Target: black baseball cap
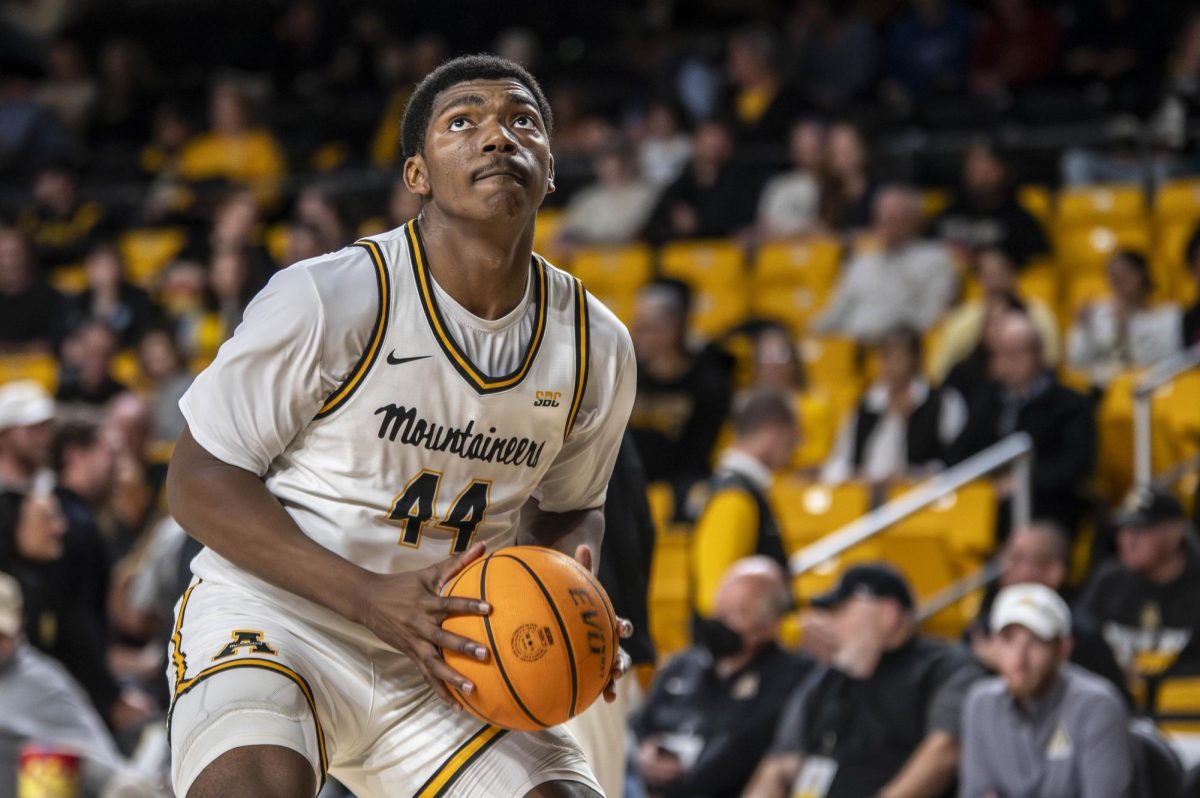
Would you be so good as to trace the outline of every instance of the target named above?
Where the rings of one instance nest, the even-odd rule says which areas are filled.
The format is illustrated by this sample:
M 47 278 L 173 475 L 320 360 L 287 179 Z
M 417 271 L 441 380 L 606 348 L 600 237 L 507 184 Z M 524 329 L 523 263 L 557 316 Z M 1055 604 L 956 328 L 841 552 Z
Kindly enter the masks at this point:
M 1186 519 L 1186 513 L 1181 503 L 1170 493 L 1161 489 L 1143 487 L 1131 489 L 1112 520 L 1117 527 L 1142 527 L 1168 521 Z
M 911 591 L 907 582 L 901 573 L 889 565 L 880 563 L 855 566 L 844 572 L 838 584 L 832 591 L 809 599 L 812 606 L 824 609 L 830 609 L 854 596 L 895 599 L 904 609 L 912 609 L 914 605 Z

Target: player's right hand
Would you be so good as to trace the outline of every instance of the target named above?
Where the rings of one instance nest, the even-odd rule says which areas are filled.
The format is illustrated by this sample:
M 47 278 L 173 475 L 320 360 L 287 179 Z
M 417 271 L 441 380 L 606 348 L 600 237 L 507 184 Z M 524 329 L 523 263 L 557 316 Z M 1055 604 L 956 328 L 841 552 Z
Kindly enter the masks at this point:
M 474 685 L 446 663 L 440 653 L 443 648 L 482 660 L 488 657 L 488 649 L 479 643 L 444 630 L 440 624 L 445 618 L 455 615 L 488 615 L 492 609 L 489 603 L 466 598 L 442 596 L 443 587 L 468 565 L 484 554 L 485 544 L 477 543 L 461 554 L 426 568 L 408 573 L 372 575 L 368 586 L 364 625 L 382 640 L 411 658 L 436 694 L 456 709 L 462 708 L 444 684 L 448 682 L 465 694 L 473 693 Z

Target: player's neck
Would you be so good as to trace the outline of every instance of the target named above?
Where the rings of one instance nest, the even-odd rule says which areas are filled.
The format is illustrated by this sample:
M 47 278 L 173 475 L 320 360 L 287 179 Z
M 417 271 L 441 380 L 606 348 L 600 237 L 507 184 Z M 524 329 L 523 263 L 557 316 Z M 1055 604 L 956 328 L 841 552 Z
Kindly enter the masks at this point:
M 420 232 L 425 245 L 425 253 L 433 279 L 458 303 L 469 312 L 483 319 L 497 319 L 512 311 L 519 303 L 524 295 L 532 251 L 533 227 L 531 223 L 514 235 L 515 227 L 471 222 L 460 219 L 449 219 L 427 206 L 419 218 Z

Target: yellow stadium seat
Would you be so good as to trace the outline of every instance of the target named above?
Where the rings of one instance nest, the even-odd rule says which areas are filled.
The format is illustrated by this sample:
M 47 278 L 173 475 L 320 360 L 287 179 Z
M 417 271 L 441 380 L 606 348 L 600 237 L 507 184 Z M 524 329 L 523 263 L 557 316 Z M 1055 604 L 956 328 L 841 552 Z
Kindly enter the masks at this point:
M 746 276 L 742 248 L 736 243 L 722 238 L 672 242 L 663 246 L 660 251 L 660 270 L 663 275 L 686 281 L 696 290 L 724 290 L 731 286 L 744 284 Z
M 810 288 L 803 286 L 769 288 L 768 289 L 756 288 L 752 290 L 751 303 L 751 312 L 755 317 L 779 322 L 787 326 L 793 335 L 802 335 L 807 332 L 810 322 L 819 314 L 826 304 L 825 298 L 813 292 Z
M 575 252 L 570 261 L 570 271 L 581 279 L 589 290 L 595 292 L 636 291 L 651 279 L 653 270 L 652 250 L 641 243 L 627 246 L 581 249 Z
M 1053 261 L 1048 258 L 1039 258 L 1030 261 L 1020 274 L 1018 278 L 1018 291 L 1021 297 L 1027 300 L 1036 299 L 1040 300 L 1053 309 L 1058 303 L 1058 283 Z
M 1050 220 L 1053 211 L 1052 196 L 1049 190 L 1043 186 L 1032 184 L 1027 184 L 1019 187 L 1018 192 L 1018 202 L 1028 212 L 1044 224 Z
M 698 290 L 693 293 L 690 320 L 691 327 L 702 336 L 711 339 L 717 338 L 744 321 L 748 316 L 750 307 L 745 285 L 730 285 L 721 290 L 713 289 Z
M 277 264 L 284 264 L 286 256 L 289 238 L 289 229 L 287 224 L 281 223 L 273 225 L 266 230 L 263 238 L 263 242 L 270 256 Z
M 42 385 L 48 392 L 53 393 L 58 388 L 58 362 L 50 353 L 30 353 L 28 354 L 16 354 L 0 356 L 0 385 L 19 380 L 32 380 Z
M 1119 374 L 1111 381 L 1097 410 L 1097 489 L 1110 506 L 1119 503 L 1133 482 L 1133 405 L 1132 392 L 1141 372 L 1131 371 Z
M 537 215 L 533 245 L 535 251 L 553 262 L 557 259 L 553 243 L 557 236 L 565 217 L 562 209 L 557 208 L 541 209 Z
M 1137 222 L 1144 219 L 1147 209 L 1145 196 L 1140 187 L 1133 185 L 1106 185 L 1063 189 L 1058 195 L 1055 218 L 1058 226 L 1090 225 L 1101 223 Z
M 68 294 L 78 294 L 87 289 L 87 278 L 85 268 L 81 265 L 61 266 L 54 269 L 50 277 L 50 283 L 53 288 L 61 293 Z
M 1154 200 L 1154 216 L 1161 221 L 1183 221 L 1193 224 L 1200 219 L 1200 179 L 1182 179 L 1168 182 L 1159 188 Z
M 861 384 L 858 345 L 853 339 L 828 336 L 808 338 L 801 342 L 800 355 L 805 364 L 810 383 L 821 388 L 834 389 L 839 387 L 852 386 L 857 389 Z
M 1069 328 L 1079 312 L 1085 305 L 1105 299 L 1110 295 L 1110 289 L 1106 276 L 1100 273 L 1082 273 L 1068 277 L 1063 287 L 1063 303 L 1060 310 L 1060 323 L 1064 329 Z
M 870 504 L 870 493 L 867 487 L 859 484 L 825 485 L 791 476 L 778 478 L 772 488 L 771 503 L 780 525 L 786 551 L 790 555 L 827 534 L 848 524 L 868 512 Z M 841 572 L 854 563 L 879 558 L 880 552 L 878 546 L 868 543 L 851 549 L 834 559 L 822 564 L 793 580 L 793 587 L 798 596 L 810 597 L 828 589 L 836 582 Z
M 632 323 L 636 301 L 636 293 L 632 291 L 613 291 L 609 292 L 590 292 L 607 307 L 627 326 Z
M 657 534 L 649 578 L 647 602 L 650 631 L 660 657 L 665 657 L 690 645 L 691 592 L 690 563 L 691 535 L 686 531 L 669 528 Z
M 754 262 L 753 281 L 756 286 L 805 286 L 822 295 L 828 294 L 836 281 L 839 270 L 841 251 L 840 243 L 834 238 L 814 238 L 797 242 L 782 241 L 764 245 L 758 251 Z
M 142 377 L 137 351 L 132 349 L 125 349 L 115 355 L 110 365 L 110 373 L 114 380 L 132 389 L 139 389 Z
M 890 528 L 883 537 L 932 534 L 942 540 L 951 559 L 960 564 L 975 567 L 990 555 L 995 545 L 995 528 L 996 494 L 991 482 L 981 480 L 966 485 Z M 895 498 L 907 491 L 910 487 L 898 487 L 889 492 L 889 498 Z
M 817 469 L 823 464 L 832 448 L 839 428 L 838 408 L 825 392 L 817 390 L 796 394 L 795 405 L 802 436 L 800 445 L 794 450 L 790 466 L 797 470 Z
M 1175 380 L 1156 391 L 1152 406 L 1152 460 L 1155 473 L 1159 473 L 1195 456 L 1200 448 L 1200 370 L 1183 373 Z
M 1185 250 L 1187 243 L 1194 232 L 1200 228 L 1200 223 L 1193 219 L 1172 218 L 1159 221 L 1156 227 L 1152 268 L 1156 284 L 1156 299 L 1171 299 L 1188 305 L 1195 297 L 1195 280 L 1188 267 Z
M 144 287 L 151 286 L 161 272 L 180 251 L 186 242 L 186 231 L 181 228 L 172 227 L 168 228 L 148 228 L 131 230 L 122 235 L 119 241 L 119 248 L 126 263 L 129 280 L 133 283 Z
M 1113 226 L 1099 225 L 1060 228 L 1056 234 L 1056 251 L 1057 259 L 1065 273 L 1077 273 L 1081 271 L 1100 271 L 1109 257 L 1118 250 L 1126 249 L 1148 254 L 1151 250 L 1150 224 L 1122 224 Z
M 938 189 L 926 189 L 922 191 L 922 210 L 923 214 L 926 219 L 931 219 L 947 207 L 950 201 L 950 192 L 945 189 Z

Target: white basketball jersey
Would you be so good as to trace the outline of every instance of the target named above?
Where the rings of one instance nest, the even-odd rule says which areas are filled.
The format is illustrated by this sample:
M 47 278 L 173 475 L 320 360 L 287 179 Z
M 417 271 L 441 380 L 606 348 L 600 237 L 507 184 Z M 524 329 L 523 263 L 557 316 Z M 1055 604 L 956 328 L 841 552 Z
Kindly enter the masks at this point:
M 306 534 L 325 547 L 372 572 L 393 573 L 423 568 L 464 550 L 474 541 L 487 541 L 489 551 L 513 542 L 520 509 L 534 495 L 567 441 L 585 425 L 603 424 L 605 440 L 620 439 L 631 401 L 632 377 L 619 372 L 633 365 L 626 331 L 605 308 L 588 297 L 580 281 L 534 255 L 530 266 L 535 318 L 532 335 L 513 372 L 495 377 L 480 372 L 449 333 L 436 296 L 416 221 L 392 231 L 354 244 L 369 256 L 381 302 L 368 342 L 356 366 L 268 467 L 264 481 Z M 236 582 L 241 570 L 207 549 L 193 563 L 193 570 L 201 576 Z M 601 478 L 606 482 L 616 448 L 606 443 L 593 463 L 577 462 L 573 468 L 606 469 Z M 597 368 L 608 396 L 584 396 Z M 598 324 L 608 351 L 597 351 L 593 333 Z M 258 588 L 264 584 L 242 573 Z M 631 383 L 619 392 L 613 384 Z

